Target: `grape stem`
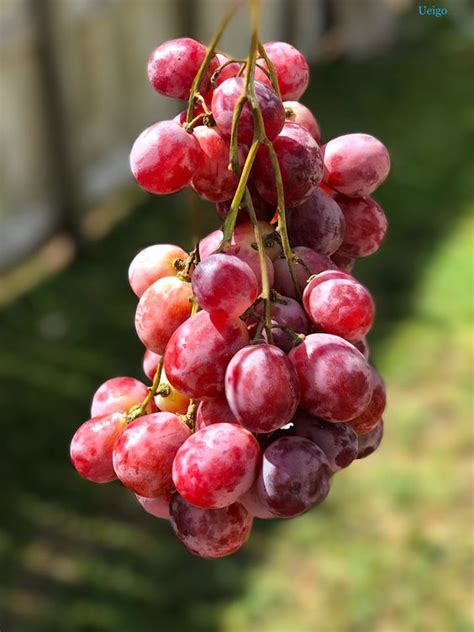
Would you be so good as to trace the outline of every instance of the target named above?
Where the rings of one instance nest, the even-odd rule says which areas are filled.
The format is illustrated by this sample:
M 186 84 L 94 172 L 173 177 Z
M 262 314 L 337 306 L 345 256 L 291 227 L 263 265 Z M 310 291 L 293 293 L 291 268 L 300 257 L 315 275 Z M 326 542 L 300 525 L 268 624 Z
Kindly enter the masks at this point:
M 186 413 L 185 415 L 179 415 L 180 420 L 184 423 L 190 428 L 192 432 L 195 432 L 195 425 L 198 403 L 196 400 L 191 399 Z
M 148 405 L 154 396 L 157 395 L 160 385 L 161 376 L 163 368 L 164 357 L 162 356 L 160 359 L 151 387 L 150 387 L 146 396 L 140 405 L 132 407 L 128 412 L 127 417 L 127 423 L 131 422 L 137 418 L 145 414 L 146 409 Z

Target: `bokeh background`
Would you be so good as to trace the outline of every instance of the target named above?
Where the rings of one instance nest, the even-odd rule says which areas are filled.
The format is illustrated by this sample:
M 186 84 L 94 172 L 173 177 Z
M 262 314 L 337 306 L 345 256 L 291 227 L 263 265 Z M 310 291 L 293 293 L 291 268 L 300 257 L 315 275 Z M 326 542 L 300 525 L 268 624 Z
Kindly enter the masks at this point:
M 356 265 L 356 275 L 372 289 L 378 306 L 378 321 L 369 339 L 373 361 L 386 379 L 389 397 L 385 438 L 379 452 L 336 476 L 328 501 L 297 520 L 256 523 L 248 546 L 231 558 L 214 561 L 194 559 L 177 543 L 166 523 L 146 515 L 120 484 L 95 486 L 80 479 L 69 464 L 68 443 L 77 426 L 87 418 L 91 395 L 101 382 L 114 375 L 141 375 L 142 348 L 132 328 L 135 299 L 127 284 L 126 267 L 138 249 L 155 242 L 191 244 L 191 229 L 202 232 L 217 225 L 211 206 L 200 205 L 197 222 L 187 193 L 153 200 L 139 192 L 129 176 L 127 154 L 136 135 L 146 126 L 184 107 L 155 94 L 146 81 L 147 54 L 164 39 L 187 35 L 209 39 L 228 3 L 224 0 L 1 0 L 0 5 L 0 180 L 0 411 L 0 628 L 5 632 L 98 632 L 161 631 L 222 632 L 473 631 L 473 510 L 472 493 L 474 173 L 473 150 L 474 21 L 471 3 L 460 0 L 429 3 L 449 10 L 444 19 L 418 15 L 418 2 L 395 0 L 267 0 L 262 7 L 262 40 L 286 39 L 300 47 L 312 62 L 312 83 L 302 100 L 315 111 L 326 139 L 353 131 L 371 132 L 388 146 L 394 163 L 390 178 L 376 194 L 391 223 L 387 241 L 378 254 Z M 224 40 L 223 49 L 243 55 L 249 36 L 245 8 Z

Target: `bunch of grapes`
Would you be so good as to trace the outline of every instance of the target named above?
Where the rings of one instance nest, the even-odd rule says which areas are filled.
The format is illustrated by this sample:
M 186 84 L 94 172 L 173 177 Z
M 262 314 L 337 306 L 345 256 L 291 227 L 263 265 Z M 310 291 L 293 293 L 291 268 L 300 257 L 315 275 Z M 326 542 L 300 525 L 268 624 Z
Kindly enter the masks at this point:
M 375 307 L 370 292 L 351 273 L 356 259 L 376 253 L 388 228 L 384 212 L 371 195 L 388 175 L 391 160 L 382 142 L 367 134 L 347 134 L 321 144 L 320 128 L 312 112 L 299 102 L 309 82 L 308 65 L 303 55 L 287 42 L 254 43 L 247 60 L 235 60 L 187 37 L 162 43 L 150 56 L 147 74 L 152 85 L 161 95 L 188 100 L 188 108 L 171 120 L 158 122 L 140 134 L 131 151 L 131 169 L 139 185 L 152 194 L 169 194 L 190 186 L 201 197 L 214 203 L 223 227 L 204 237 L 190 254 L 177 245 L 155 244 L 138 253 L 129 267 L 130 286 L 139 299 L 135 319 L 136 332 L 146 348 L 142 367 L 152 386 L 130 377 L 111 378 L 93 396 L 91 418 L 78 429 L 71 443 L 71 460 L 81 476 L 100 484 L 118 479 L 150 514 L 170 521 L 174 533 L 191 553 L 208 559 L 233 554 L 248 539 L 253 519 L 289 518 L 304 513 L 328 497 L 332 475 L 376 450 L 382 438 L 386 388 L 370 361 L 366 336 L 373 324 Z

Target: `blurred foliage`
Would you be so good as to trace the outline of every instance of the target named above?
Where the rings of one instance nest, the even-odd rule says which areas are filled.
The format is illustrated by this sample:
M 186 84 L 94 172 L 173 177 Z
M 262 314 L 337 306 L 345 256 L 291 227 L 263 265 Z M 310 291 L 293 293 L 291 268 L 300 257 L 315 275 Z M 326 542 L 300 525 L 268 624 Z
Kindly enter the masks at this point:
M 321 507 L 295 520 L 257 523 L 246 549 L 231 558 L 209 562 L 192 558 L 175 541 L 167 524 L 147 516 L 121 485 L 94 486 L 78 478 L 68 461 L 68 443 L 76 427 L 87 418 L 90 397 L 100 381 L 117 374 L 140 376 L 141 347 L 133 333 L 134 298 L 127 286 L 126 269 L 134 253 L 149 242 L 185 242 L 190 223 L 186 195 L 154 200 L 138 209 L 104 241 L 93 245 L 71 268 L 48 281 L 1 314 L 0 364 L 2 423 L 0 554 L 0 627 L 9 632 L 248 631 L 289 632 L 387 630 L 472 631 L 472 500 L 469 495 L 472 398 L 472 255 L 473 251 L 472 130 L 470 87 L 474 74 L 472 50 L 448 32 L 410 44 L 386 57 L 361 63 L 344 60 L 313 68 L 314 83 L 304 100 L 318 115 L 326 138 L 351 131 L 367 131 L 381 138 L 392 151 L 392 176 L 376 196 L 391 219 L 389 237 L 379 254 L 357 265 L 356 273 L 373 290 L 379 309 L 378 321 L 370 341 L 374 360 L 387 381 L 389 396 L 385 441 L 379 453 L 337 475 L 330 497 Z M 203 231 L 214 223 L 211 208 L 203 212 Z

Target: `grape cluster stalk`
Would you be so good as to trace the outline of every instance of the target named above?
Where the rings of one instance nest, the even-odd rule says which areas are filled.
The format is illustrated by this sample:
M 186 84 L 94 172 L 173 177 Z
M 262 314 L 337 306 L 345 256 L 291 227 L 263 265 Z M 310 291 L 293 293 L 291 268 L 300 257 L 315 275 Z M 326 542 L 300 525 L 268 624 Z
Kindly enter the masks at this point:
M 71 441 L 70 455 L 78 474 L 97 484 L 120 480 L 148 514 L 169 521 L 175 535 L 190 553 L 205 558 L 219 558 L 236 552 L 248 540 L 253 520 L 295 517 L 322 503 L 329 493 L 332 475 L 376 451 L 382 439 L 386 393 L 383 380 L 369 361 L 368 334 L 375 319 L 375 303 L 369 291 L 351 274 L 357 259 L 376 253 L 386 236 L 387 220 L 382 207 L 370 196 L 390 173 L 390 157 L 383 143 L 367 133 L 349 133 L 323 143 L 319 121 L 300 100 L 309 84 L 309 67 L 302 53 L 288 43 L 259 41 L 259 0 L 249 0 L 252 30 L 249 54 L 239 60 L 218 49 L 219 41 L 239 5 L 234 5 L 208 47 L 188 37 L 165 41 L 150 54 L 147 78 L 158 94 L 187 101 L 187 107 L 171 120 L 157 122 L 139 135 L 130 152 L 130 168 L 138 184 L 147 192 L 161 196 L 188 188 L 214 205 L 223 225 L 201 239 L 191 253 L 174 244 L 153 244 L 140 251 L 129 265 L 129 283 L 138 300 L 134 328 L 144 347 L 143 370 L 151 385 L 131 377 L 113 377 L 100 386 L 92 398 L 91 418 L 79 427 Z

